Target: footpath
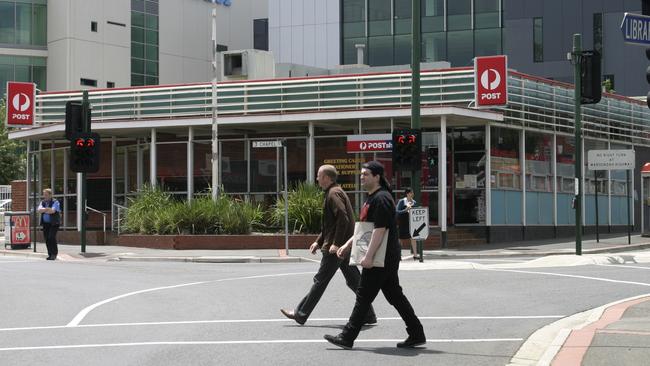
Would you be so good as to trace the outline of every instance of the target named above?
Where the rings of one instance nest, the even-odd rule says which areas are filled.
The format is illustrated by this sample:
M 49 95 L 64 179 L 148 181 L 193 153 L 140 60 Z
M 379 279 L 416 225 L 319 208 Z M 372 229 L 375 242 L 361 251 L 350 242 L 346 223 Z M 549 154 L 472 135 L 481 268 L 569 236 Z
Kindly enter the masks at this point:
M 509 366 L 538 365 L 564 366 L 579 365 L 591 366 L 610 365 L 650 365 L 650 292 L 637 298 L 625 299 L 561 319 L 538 330 L 529 337 L 510 361 Z M 509 243 L 495 243 L 477 246 L 428 250 L 424 254 L 424 264 L 407 260 L 402 268 L 406 270 L 456 268 L 476 268 L 482 261 L 502 258 L 506 261 L 522 261 L 532 266 L 548 264 L 574 263 L 587 264 L 591 261 L 615 261 L 619 263 L 636 263 L 640 266 L 650 263 L 650 238 L 633 235 L 629 245 L 627 236 L 602 235 L 598 243 L 592 236 L 584 238 L 582 245 L 582 257 L 576 257 L 575 241 L 570 239 L 533 241 Z M 81 253 L 78 245 L 59 245 L 58 260 L 65 262 L 88 261 L 190 262 L 203 263 L 277 263 L 318 262 L 321 255 L 311 255 L 307 249 L 273 250 L 171 250 L 114 246 L 86 246 L 86 253 Z M 36 248 L 13 250 L 0 247 L 0 256 L 15 256 L 44 259 L 48 256 L 44 243 L 37 243 Z M 410 253 L 404 249 L 403 258 L 410 258 Z

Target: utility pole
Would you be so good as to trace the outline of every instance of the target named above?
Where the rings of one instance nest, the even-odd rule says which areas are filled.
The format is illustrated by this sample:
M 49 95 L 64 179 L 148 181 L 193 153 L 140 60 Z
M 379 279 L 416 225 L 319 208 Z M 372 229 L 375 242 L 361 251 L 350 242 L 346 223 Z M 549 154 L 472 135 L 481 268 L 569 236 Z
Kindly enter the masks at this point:
M 217 109 L 217 80 L 218 76 L 217 51 L 217 28 L 216 17 L 217 11 L 216 6 L 216 2 L 213 2 L 212 17 L 212 68 L 213 72 L 212 89 L 211 109 L 212 113 L 212 196 L 213 200 L 216 200 L 219 194 L 220 185 L 219 176 L 219 149 L 218 132 Z
M 411 105 L 411 114 L 412 112 L 411 128 L 419 130 L 421 127 L 420 102 L 420 72 L 421 50 L 421 33 L 420 28 L 421 19 L 420 15 L 421 11 L 421 0 L 412 0 L 412 60 L 411 64 L 412 74 L 411 90 L 412 88 Z M 421 169 L 415 169 L 412 173 L 412 187 L 414 194 L 414 199 L 421 204 Z M 417 240 L 417 250 L 421 263 L 423 260 L 423 241 Z M 418 159 L 422 151 L 417 151 Z
M 574 119 L 575 127 L 575 164 L 574 168 L 575 172 L 575 213 L 576 247 L 576 255 L 582 255 L 582 137 L 581 114 L 581 78 L 581 59 L 582 57 L 581 34 L 573 34 L 573 40 L 572 61 L 574 65 L 574 77 L 575 121 Z
M 81 197 L 79 198 L 81 201 L 81 230 L 80 235 L 81 249 L 81 253 L 86 253 L 86 229 L 87 185 L 87 181 L 86 172 L 81 172 Z M 84 89 L 83 93 L 81 110 L 82 124 L 82 132 L 85 134 L 91 132 L 91 120 L 89 117 L 89 112 L 90 106 L 89 102 L 88 91 Z

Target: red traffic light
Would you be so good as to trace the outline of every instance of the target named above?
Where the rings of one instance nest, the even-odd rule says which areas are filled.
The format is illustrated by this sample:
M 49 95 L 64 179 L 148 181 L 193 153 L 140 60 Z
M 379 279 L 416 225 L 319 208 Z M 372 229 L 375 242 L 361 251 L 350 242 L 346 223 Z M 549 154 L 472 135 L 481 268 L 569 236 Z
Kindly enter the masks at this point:
M 84 139 L 82 138 L 77 138 L 75 141 L 75 146 L 78 147 L 84 147 L 85 143 Z
M 94 147 L 95 145 L 95 140 L 91 138 L 90 138 L 86 140 L 86 146 L 89 147 Z

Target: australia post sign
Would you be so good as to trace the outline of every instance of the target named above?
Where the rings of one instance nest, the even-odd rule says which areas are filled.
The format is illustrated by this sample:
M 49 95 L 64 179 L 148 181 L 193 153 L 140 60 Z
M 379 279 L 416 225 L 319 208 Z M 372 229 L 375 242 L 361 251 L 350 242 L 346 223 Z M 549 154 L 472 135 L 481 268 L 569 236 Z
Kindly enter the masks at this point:
M 365 135 L 347 135 L 347 152 L 350 153 L 379 152 L 392 152 L 392 134 L 367 134 Z
M 475 79 L 475 103 L 477 108 L 486 107 L 504 106 L 508 104 L 507 84 L 507 59 L 505 55 L 497 56 L 476 57 L 474 61 Z
M 8 126 L 29 126 L 33 125 L 34 117 L 35 86 L 33 83 L 13 82 L 7 82 L 7 95 L 6 122 Z

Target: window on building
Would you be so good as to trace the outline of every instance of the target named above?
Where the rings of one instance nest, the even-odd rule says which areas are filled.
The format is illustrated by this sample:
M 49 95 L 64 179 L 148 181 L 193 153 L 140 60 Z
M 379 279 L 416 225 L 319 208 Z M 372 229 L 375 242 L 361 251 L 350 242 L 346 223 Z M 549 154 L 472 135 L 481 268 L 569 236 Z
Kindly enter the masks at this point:
M 607 91 L 611 91 L 615 90 L 615 75 L 613 74 L 604 74 L 603 77 L 603 82 L 607 89 Z
M 412 26 L 412 0 L 394 0 L 394 34 L 398 35 L 403 34 L 411 34 Z
M 423 33 L 432 32 L 439 32 L 444 30 L 444 18 L 445 0 L 422 0 L 421 3 L 421 29 Z
M 478 1 L 475 1 L 474 6 L 474 29 L 495 28 L 500 27 L 501 23 L 501 15 L 500 11 L 501 7 L 501 0 L 482 0 Z
M 254 19 L 253 23 L 254 45 L 254 49 L 263 50 L 269 50 L 268 23 L 268 19 L 266 18 L 264 19 Z
M 602 13 L 593 13 L 593 48 L 602 54 L 603 44 L 603 17 Z
M 115 82 L 109 81 L 107 81 L 106 86 L 108 88 L 115 88 Z
M 466 30 L 471 29 L 472 24 L 471 19 L 472 0 L 456 0 L 447 2 L 448 31 L 461 30 Z
M 93 79 L 82 78 L 80 79 L 80 83 L 82 86 L 86 86 L 97 87 L 97 80 Z
M 368 3 L 368 36 L 383 36 L 392 34 L 391 26 L 392 6 L 392 0 L 374 0 Z
M 228 46 L 225 45 L 217 44 L 217 52 L 223 52 L 228 51 Z
M 29 56 L 20 56 L 0 55 L 0 96 L 6 93 L 6 85 L 7 81 L 34 82 L 39 90 L 47 90 L 46 83 L 46 58 Z
M 157 0 L 131 0 L 131 86 L 152 85 L 157 85 L 159 80 L 159 21 L 158 17 L 159 9 L 159 5 Z
M 17 2 L 13 1 L 0 1 L 0 43 L 36 46 L 45 46 L 47 38 L 47 15 L 45 1 L 21 1 Z
M 91 21 L 91 32 L 97 32 L 98 30 L 98 25 L 96 21 Z
M 533 54 L 534 62 L 544 62 L 543 51 L 543 18 L 533 18 Z

